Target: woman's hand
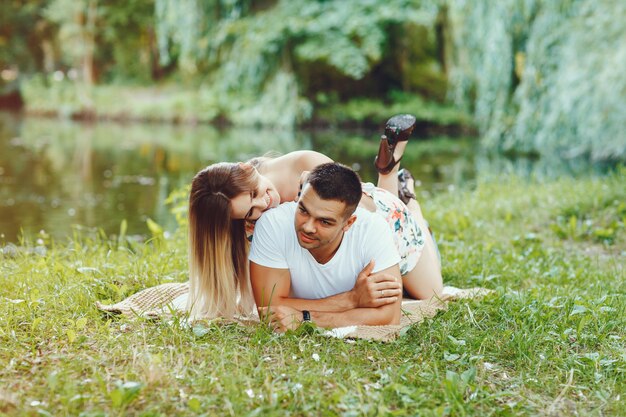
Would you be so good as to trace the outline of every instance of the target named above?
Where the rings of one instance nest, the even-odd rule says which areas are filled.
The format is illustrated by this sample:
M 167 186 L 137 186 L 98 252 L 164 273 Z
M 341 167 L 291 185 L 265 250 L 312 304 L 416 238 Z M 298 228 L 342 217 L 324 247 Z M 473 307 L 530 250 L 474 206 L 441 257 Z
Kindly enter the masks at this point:
M 355 308 L 375 308 L 394 303 L 402 296 L 402 285 L 394 275 L 382 272 L 373 274 L 371 273 L 376 263 L 372 260 L 358 275 L 354 288 L 350 291 L 352 300 Z

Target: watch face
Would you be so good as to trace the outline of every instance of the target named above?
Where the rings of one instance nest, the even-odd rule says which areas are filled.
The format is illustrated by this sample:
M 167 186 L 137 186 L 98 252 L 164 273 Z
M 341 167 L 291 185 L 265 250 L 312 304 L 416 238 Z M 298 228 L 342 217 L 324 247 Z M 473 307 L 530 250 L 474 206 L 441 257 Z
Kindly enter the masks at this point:
M 311 321 L 310 314 L 310 312 L 306 310 L 304 310 L 302 311 L 303 315 L 303 321 Z

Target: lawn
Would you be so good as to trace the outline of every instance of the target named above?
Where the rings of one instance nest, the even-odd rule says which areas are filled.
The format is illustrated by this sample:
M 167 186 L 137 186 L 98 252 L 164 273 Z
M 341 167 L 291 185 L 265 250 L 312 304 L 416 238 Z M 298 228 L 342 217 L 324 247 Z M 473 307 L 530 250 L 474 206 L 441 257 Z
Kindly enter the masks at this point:
M 495 290 L 495 295 L 479 300 L 454 302 L 434 319 L 411 328 L 393 343 L 346 341 L 324 337 L 310 328 L 279 336 L 262 326 L 246 327 L 218 321 L 189 329 L 176 320 L 156 322 L 103 316 L 95 307 L 95 301 L 116 302 L 149 285 L 186 280 L 186 250 L 183 230 L 169 236 L 151 223 L 152 237 L 144 243 L 121 234 L 113 237 L 97 232 L 75 232 L 71 240 L 56 243 L 43 233 L 14 246 L 2 242 L 0 280 L 0 415 L 156 416 L 165 415 L 477 415 L 622 415 L 626 407 L 626 229 L 626 169 L 604 177 L 566 178 L 542 182 L 512 177 L 479 183 L 468 190 L 451 190 L 421 203 L 437 236 L 444 263 L 445 283 L 460 287 L 482 286 Z

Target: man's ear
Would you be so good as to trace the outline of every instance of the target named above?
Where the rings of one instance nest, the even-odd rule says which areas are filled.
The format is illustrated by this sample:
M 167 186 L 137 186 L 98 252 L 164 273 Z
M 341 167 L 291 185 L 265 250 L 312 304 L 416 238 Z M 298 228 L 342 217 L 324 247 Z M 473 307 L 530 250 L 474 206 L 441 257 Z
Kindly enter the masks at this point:
M 345 232 L 347 232 L 354 223 L 355 222 L 357 218 L 356 214 L 352 214 L 346 222 L 342 229 Z

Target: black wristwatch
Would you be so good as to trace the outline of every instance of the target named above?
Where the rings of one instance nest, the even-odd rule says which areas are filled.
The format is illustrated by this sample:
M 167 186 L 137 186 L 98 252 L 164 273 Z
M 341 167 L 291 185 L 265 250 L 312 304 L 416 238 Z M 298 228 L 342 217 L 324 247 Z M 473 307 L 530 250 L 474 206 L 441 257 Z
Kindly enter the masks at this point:
M 307 310 L 303 310 L 302 312 L 303 318 L 303 322 L 310 322 L 311 320 L 311 316 L 309 311 Z

